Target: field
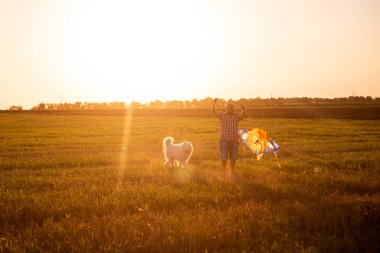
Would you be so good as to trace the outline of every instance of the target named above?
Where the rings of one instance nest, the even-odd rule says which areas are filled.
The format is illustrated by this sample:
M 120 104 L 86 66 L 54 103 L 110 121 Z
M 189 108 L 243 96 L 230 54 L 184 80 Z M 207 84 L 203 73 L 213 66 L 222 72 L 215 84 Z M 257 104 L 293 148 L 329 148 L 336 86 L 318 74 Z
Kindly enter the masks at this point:
M 240 127 L 260 127 L 265 129 L 282 148 L 279 154 L 280 169 L 272 155 L 266 154 L 260 162 L 239 147 L 239 159 L 236 166 L 237 176 L 233 179 L 226 177 L 219 165 L 219 121 L 213 117 L 135 116 L 126 118 L 123 114 L 27 113 L 0 113 L 0 252 L 231 252 L 379 252 L 380 242 L 380 120 L 337 119 L 327 118 L 248 118 L 240 123 Z M 161 140 L 169 134 L 178 141 L 191 140 L 195 150 L 188 169 L 175 170 L 172 179 L 163 164 Z

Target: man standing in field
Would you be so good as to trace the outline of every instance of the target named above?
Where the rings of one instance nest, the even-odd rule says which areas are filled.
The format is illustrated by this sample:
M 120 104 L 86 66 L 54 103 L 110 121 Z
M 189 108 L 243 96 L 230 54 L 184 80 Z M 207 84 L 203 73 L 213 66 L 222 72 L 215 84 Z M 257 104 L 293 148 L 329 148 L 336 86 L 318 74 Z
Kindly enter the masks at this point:
M 234 176 L 234 171 L 235 163 L 237 159 L 238 147 L 238 137 L 239 139 L 238 130 L 238 122 L 244 118 L 247 117 L 245 107 L 241 104 L 242 113 L 234 113 L 234 105 L 232 102 L 228 102 L 227 107 L 227 111 L 221 113 L 216 111 L 216 103 L 218 99 L 216 97 L 213 102 L 212 111 L 213 114 L 220 119 L 221 126 L 220 137 L 220 148 L 221 164 L 222 170 L 227 172 L 226 170 L 227 160 L 230 160 L 230 173 Z

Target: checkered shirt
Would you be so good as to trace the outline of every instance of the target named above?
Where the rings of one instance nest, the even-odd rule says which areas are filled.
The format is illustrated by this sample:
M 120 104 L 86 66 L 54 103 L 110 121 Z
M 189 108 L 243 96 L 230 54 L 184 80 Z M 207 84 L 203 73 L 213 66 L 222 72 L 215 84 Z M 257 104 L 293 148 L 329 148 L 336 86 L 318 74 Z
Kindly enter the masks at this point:
M 237 141 L 239 137 L 238 134 L 238 123 L 242 118 L 240 114 L 238 113 L 234 113 L 230 114 L 226 112 L 219 115 L 218 115 L 220 119 L 221 125 L 221 130 L 220 132 L 222 141 Z

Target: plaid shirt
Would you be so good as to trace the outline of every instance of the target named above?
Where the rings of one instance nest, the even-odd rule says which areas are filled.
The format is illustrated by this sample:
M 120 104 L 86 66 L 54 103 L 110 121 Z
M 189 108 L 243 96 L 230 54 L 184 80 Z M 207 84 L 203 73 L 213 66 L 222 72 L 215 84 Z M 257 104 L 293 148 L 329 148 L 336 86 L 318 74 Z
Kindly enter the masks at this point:
M 221 124 L 221 132 L 220 130 L 221 137 L 221 141 L 238 141 L 239 136 L 238 135 L 238 123 L 242 118 L 240 114 L 238 113 L 234 113 L 230 114 L 226 112 L 217 115 L 220 120 Z

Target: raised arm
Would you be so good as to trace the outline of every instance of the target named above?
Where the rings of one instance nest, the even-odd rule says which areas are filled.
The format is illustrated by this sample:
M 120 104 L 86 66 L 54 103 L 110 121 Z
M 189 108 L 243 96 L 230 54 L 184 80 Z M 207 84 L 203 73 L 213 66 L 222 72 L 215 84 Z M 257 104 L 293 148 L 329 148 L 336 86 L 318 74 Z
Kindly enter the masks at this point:
M 213 102 L 212 108 L 212 112 L 216 117 L 220 118 L 220 113 L 216 112 L 216 103 L 218 99 L 216 97 Z
M 246 112 L 245 106 L 242 104 L 241 105 L 241 109 L 240 118 L 242 119 L 247 117 L 248 116 Z

